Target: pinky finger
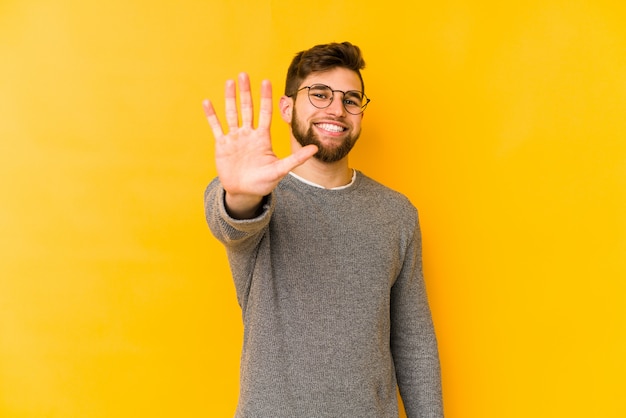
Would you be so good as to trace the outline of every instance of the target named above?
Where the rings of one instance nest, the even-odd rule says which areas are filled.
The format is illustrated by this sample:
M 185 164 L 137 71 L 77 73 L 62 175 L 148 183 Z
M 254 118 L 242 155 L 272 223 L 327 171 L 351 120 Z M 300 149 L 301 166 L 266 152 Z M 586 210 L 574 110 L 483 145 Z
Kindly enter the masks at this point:
M 215 111 L 211 102 L 208 99 L 203 101 L 203 109 L 214 136 L 216 140 L 217 139 L 223 136 L 223 131 L 220 123 L 218 119 Z

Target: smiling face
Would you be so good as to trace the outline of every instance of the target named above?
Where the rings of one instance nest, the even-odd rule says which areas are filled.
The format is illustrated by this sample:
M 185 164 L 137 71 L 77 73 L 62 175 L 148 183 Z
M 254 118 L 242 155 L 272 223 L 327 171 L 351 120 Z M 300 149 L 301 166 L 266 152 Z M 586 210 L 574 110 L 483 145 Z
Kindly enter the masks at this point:
M 313 156 L 322 162 L 331 163 L 339 161 L 346 157 L 356 142 L 361 132 L 361 121 L 363 114 L 355 115 L 348 113 L 343 106 L 343 93 L 339 92 L 334 93 L 334 99 L 328 107 L 321 109 L 314 107 L 308 97 L 309 89 L 304 89 L 292 97 L 292 102 L 283 109 L 288 114 L 288 108 L 292 106 L 293 110 L 290 120 L 286 118 L 291 124 L 292 135 L 301 146 L 312 144 L 318 146 L 318 152 Z M 317 84 L 323 84 L 329 86 L 334 90 L 348 91 L 353 90 L 361 91 L 362 87 L 360 79 L 354 71 L 339 67 L 328 71 L 313 73 L 304 80 L 300 88 Z

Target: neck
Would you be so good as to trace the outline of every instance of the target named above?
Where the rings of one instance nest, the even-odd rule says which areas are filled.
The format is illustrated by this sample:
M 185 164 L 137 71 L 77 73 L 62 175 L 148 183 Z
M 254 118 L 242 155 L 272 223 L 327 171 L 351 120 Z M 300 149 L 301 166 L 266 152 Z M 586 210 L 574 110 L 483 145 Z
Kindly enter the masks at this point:
M 292 170 L 293 173 L 309 181 L 328 189 L 347 185 L 352 181 L 353 171 L 349 166 L 347 157 L 335 163 L 327 163 L 319 161 L 313 157 L 301 165 Z

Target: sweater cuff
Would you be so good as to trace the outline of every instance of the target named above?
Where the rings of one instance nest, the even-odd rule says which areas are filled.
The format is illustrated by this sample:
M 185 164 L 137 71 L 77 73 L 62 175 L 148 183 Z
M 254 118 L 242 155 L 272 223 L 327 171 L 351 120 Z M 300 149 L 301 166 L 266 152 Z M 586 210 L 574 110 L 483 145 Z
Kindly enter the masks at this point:
M 270 194 L 264 197 L 261 203 L 261 207 L 258 215 L 253 218 L 247 219 L 238 219 L 231 216 L 227 211 L 225 201 L 226 193 L 222 186 L 220 193 L 221 197 L 219 203 L 219 207 L 220 217 L 228 224 L 238 230 L 245 231 L 253 230 L 258 228 L 259 224 L 265 224 L 269 222 L 269 218 L 273 209 L 274 203 L 273 193 Z

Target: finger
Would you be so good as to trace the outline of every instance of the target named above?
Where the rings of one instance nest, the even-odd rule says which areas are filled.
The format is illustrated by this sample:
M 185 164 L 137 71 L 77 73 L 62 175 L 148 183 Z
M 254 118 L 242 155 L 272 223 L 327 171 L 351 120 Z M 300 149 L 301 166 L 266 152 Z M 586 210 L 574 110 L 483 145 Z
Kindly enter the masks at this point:
M 271 124 L 272 114 L 273 109 L 272 98 L 272 89 L 271 82 L 267 80 L 263 80 L 261 87 L 261 99 L 259 117 L 259 123 L 258 128 L 263 129 L 269 129 Z
M 301 148 L 292 154 L 282 159 L 277 162 L 277 169 L 281 174 L 285 174 L 291 171 L 298 166 L 302 164 L 312 157 L 318 150 L 318 147 L 315 145 L 308 145 Z
M 241 115 L 242 127 L 252 128 L 253 124 L 253 107 L 250 84 L 249 76 L 245 73 L 239 74 L 240 97 Z
M 212 104 L 209 100 L 203 100 L 203 108 L 209 124 L 212 129 L 213 134 L 216 140 L 217 139 L 223 136 L 223 131 L 220 123 L 217 117 L 216 113 Z
M 225 86 L 225 105 L 226 121 L 228 126 L 230 130 L 238 129 L 238 116 L 236 100 L 236 86 L 234 80 L 227 80 Z

